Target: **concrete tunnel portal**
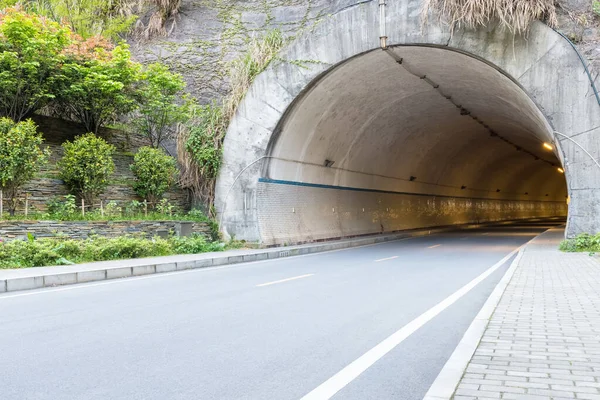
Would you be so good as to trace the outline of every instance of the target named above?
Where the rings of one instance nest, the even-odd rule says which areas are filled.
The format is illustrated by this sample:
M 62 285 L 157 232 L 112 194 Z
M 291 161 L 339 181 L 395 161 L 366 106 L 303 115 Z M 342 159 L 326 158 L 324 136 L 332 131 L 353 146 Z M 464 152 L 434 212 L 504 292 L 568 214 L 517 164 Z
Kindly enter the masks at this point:
M 495 28 L 453 32 L 433 22 L 423 27 L 416 11 L 419 4 L 401 0 L 388 4 L 388 50 L 379 49 L 378 2 L 365 3 L 334 15 L 284 48 L 280 59 L 299 61 L 275 63 L 258 76 L 237 111 L 225 137 L 223 163 L 217 182 L 215 202 L 223 234 L 268 245 L 279 245 L 420 228 L 567 215 L 567 236 L 600 231 L 600 143 L 600 102 L 583 62 L 567 39 L 540 22 L 533 24 L 526 38 Z
M 265 212 L 274 217 L 262 227 L 265 237 L 293 242 L 438 226 L 539 217 L 567 216 L 567 187 L 561 164 L 554 152 L 544 148 L 543 144 L 552 142 L 552 129 L 538 107 L 516 83 L 496 68 L 474 57 L 447 49 L 418 46 L 397 46 L 386 51 L 376 50 L 359 55 L 333 68 L 314 81 L 287 111 L 271 139 L 261 176 L 258 198 L 264 200 Z

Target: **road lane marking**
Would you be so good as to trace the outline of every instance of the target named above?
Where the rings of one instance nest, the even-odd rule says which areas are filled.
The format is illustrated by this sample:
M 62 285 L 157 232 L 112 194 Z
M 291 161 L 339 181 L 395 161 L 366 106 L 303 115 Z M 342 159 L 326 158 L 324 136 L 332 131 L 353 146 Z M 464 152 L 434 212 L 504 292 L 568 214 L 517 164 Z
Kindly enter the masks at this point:
M 413 320 L 388 337 L 354 361 L 302 398 L 301 400 L 324 400 L 332 397 L 407 338 L 424 325 L 460 299 L 499 268 L 515 254 L 519 251 L 522 246 L 520 246 L 484 272 L 448 297 Z
M 438 245 L 434 245 L 427 248 L 431 249 L 436 248 L 442 245 L 440 244 L 436 244 Z
M 347 251 L 354 250 L 383 245 L 395 242 L 402 242 L 414 239 L 419 239 L 423 236 L 412 236 L 410 237 L 395 239 L 388 241 L 345 248 L 279 258 L 255 261 L 251 261 L 240 263 L 177 271 L 165 273 L 158 273 L 146 276 L 133 277 L 129 277 L 122 279 L 113 279 L 105 281 L 100 281 L 96 283 L 79 283 L 57 288 L 46 287 L 24 291 L 18 291 L 14 294 L 0 293 L 0 301 L 5 299 L 30 296 L 83 289 L 93 287 L 127 283 L 131 283 L 144 280 L 158 279 L 171 276 L 175 276 L 190 273 L 199 273 L 224 269 L 229 270 L 241 269 L 251 265 L 260 264 L 270 264 L 284 260 L 293 260 L 308 257 L 312 257 Z
M 299 279 L 305 278 L 315 275 L 313 274 L 305 274 L 307 275 L 303 275 L 289 278 L 271 282 L 266 283 L 262 284 L 256 285 L 256 287 L 262 287 L 277 284 L 286 282 Z
M 375 262 L 380 262 L 394 259 L 398 258 L 398 256 L 395 256 L 391 257 L 375 260 Z

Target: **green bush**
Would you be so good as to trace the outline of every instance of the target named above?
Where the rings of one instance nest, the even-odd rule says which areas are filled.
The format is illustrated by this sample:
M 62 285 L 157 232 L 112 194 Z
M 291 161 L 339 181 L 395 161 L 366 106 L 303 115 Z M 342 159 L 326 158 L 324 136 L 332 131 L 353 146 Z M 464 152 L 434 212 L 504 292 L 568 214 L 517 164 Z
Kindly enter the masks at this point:
M 83 198 L 88 205 L 92 206 L 95 198 L 105 190 L 109 182 L 108 178 L 114 171 L 114 162 L 112 158 L 115 148 L 102 139 L 90 133 L 78 137 L 72 142 L 68 141 L 63 144 L 64 155 L 61 160 L 57 164 L 60 172 L 60 176 L 70 188 L 73 193 Z
M 203 236 L 159 238 L 149 239 L 131 236 L 125 236 L 117 238 L 106 238 L 97 236 L 84 240 L 76 240 L 60 238 L 46 238 L 35 240 L 31 238 L 25 241 L 17 240 L 6 242 L 0 241 L 0 268 L 21 268 L 54 265 L 67 265 L 75 263 L 171 255 L 178 254 L 193 254 L 224 250 L 224 245 L 220 243 L 208 242 Z
M 48 201 L 47 204 L 48 212 L 51 218 L 59 220 L 70 220 L 75 218 L 78 214 L 78 208 L 76 204 L 76 197 L 73 195 L 67 195 L 63 196 L 55 196 Z
M 196 254 L 206 252 L 219 251 L 222 249 L 222 245 L 218 243 L 212 242 L 207 242 L 205 238 L 199 235 L 195 235 L 191 237 L 173 237 L 169 239 L 170 244 L 176 254 Z
M 586 233 L 578 235 L 575 239 L 568 239 L 561 242 L 559 249 L 566 252 L 591 252 L 593 253 L 600 252 L 600 233 L 593 235 Z
M 17 198 L 21 186 L 34 177 L 35 173 L 39 171 L 40 167 L 46 162 L 49 152 L 41 148 L 43 140 L 41 133 L 38 132 L 35 124 L 30 120 L 20 122 L 16 123 L 9 118 L 0 118 L 0 188 L 3 192 L 3 196 L 8 199 L 8 210 L 10 215 L 14 215 L 17 204 Z
M 131 169 L 136 179 L 134 183 L 134 189 L 138 195 L 145 199 L 152 204 L 156 204 L 162 196 L 174 183 L 177 171 L 176 162 L 174 158 L 164 153 L 162 150 L 149 147 L 141 147 L 135 156 Z

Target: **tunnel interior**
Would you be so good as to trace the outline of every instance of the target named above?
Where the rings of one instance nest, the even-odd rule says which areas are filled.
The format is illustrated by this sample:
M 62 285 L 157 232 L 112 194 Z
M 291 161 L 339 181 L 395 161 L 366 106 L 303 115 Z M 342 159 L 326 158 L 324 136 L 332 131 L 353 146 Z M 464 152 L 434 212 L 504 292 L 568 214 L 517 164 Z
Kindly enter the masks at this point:
M 376 50 L 356 56 L 330 69 L 312 82 L 290 106 L 272 136 L 257 189 L 256 199 L 261 236 L 266 244 L 293 243 L 436 226 L 543 217 L 565 216 L 567 212 L 567 187 L 557 149 L 546 149 L 543 144 L 553 142 L 552 127 L 540 109 L 514 80 L 498 68 L 470 55 L 446 48 L 419 46 L 397 46 L 384 51 Z

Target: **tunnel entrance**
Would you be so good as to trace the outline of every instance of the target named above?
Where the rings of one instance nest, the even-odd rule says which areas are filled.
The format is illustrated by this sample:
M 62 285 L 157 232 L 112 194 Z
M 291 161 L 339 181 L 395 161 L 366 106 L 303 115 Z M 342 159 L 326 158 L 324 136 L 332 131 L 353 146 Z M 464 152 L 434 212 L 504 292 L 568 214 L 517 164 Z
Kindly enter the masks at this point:
M 537 106 L 518 84 L 500 70 L 477 58 L 453 50 L 428 46 L 397 46 L 386 51 L 376 50 L 353 57 L 314 80 L 289 108 L 272 135 L 258 185 L 256 199 L 262 241 L 269 243 L 290 243 L 427 227 L 544 217 L 567 216 L 567 187 L 561 164 L 554 149 L 544 149 L 544 143 L 552 143 L 552 128 Z
M 224 235 L 274 245 L 443 225 L 567 215 L 567 237 L 600 231 L 600 99 L 582 57 L 567 39 L 539 21 L 532 24 L 527 36 L 517 36 L 492 24 L 479 30 L 458 29 L 453 32 L 432 18 L 424 25 L 420 16 L 420 2 L 401 0 L 388 3 L 385 19 L 390 49 L 379 49 L 380 10 L 377 1 L 362 2 L 332 15 L 297 38 L 281 52 L 278 61 L 257 77 L 229 125 L 223 148 L 223 164 L 217 179 L 215 205 Z

